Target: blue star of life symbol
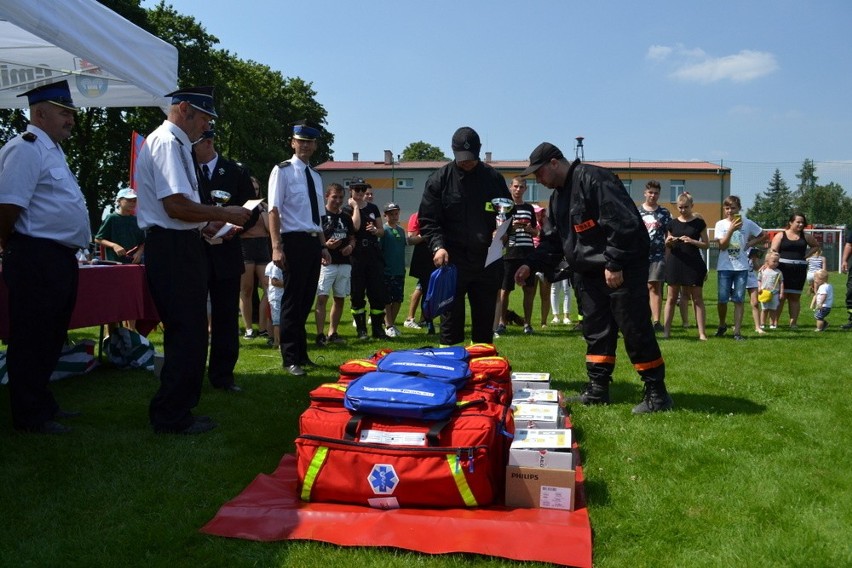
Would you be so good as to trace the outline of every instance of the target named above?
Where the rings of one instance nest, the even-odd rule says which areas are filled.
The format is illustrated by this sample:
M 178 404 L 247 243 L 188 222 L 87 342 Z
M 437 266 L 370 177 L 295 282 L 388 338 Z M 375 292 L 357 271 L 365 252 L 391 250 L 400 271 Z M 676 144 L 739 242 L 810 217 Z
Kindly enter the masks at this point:
M 375 464 L 368 477 L 368 481 L 375 494 L 392 494 L 399 481 L 399 479 L 392 465 L 384 464 Z

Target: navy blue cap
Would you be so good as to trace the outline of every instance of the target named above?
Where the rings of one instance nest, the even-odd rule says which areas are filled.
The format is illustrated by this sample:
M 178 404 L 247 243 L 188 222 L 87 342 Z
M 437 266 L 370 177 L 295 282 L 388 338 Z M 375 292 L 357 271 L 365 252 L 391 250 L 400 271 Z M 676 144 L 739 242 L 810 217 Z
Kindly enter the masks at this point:
M 308 120 L 301 120 L 293 123 L 293 138 L 301 140 L 316 140 L 321 135 L 322 127 L 315 123 Z
M 478 160 L 481 147 L 481 143 L 478 133 L 473 129 L 469 127 L 460 127 L 453 135 L 451 144 L 454 155 L 455 161 L 463 161 Z
M 29 106 L 41 102 L 49 102 L 70 110 L 76 110 L 72 100 L 68 83 L 65 79 L 58 82 L 40 86 L 19 95 L 17 97 L 27 96 Z
M 176 90 L 163 96 L 172 97 L 171 104 L 177 104 L 184 101 L 189 103 L 193 107 L 214 117 L 219 118 L 214 107 L 213 86 L 200 86 L 198 87 L 190 87 Z

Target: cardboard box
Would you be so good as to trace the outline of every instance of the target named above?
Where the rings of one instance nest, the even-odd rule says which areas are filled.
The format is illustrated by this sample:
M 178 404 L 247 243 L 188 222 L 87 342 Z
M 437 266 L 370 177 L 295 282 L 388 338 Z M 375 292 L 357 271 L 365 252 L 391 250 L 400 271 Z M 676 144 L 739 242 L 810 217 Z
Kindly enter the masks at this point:
M 513 389 L 513 402 L 520 403 L 548 403 L 557 404 L 564 407 L 562 394 L 559 390 L 550 389 L 520 388 L 518 389 Z
M 512 372 L 511 377 L 513 391 L 525 388 L 542 389 L 546 389 L 550 388 L 550 373 L 536 372 Z
M 508 465 L 536 468 L 570 470 L 574 468 L 574 462 L 572 448 L 571 430 L 567 429 L 546 430 L 538 429 L 517 429 L 510 450 Z
M 513 403 L 512 408 L 514 415 L 514 420 L 516 428 L 536 429 L 547 429 L 554 430 L 560 428 L 563 423 L 563 409 L 556 404 L 548 403 Z
M 563 470 L 519 467 L 520 466 L 507 466 L 506 473 L 505 505 L 509 507 L 562 509 L 570 511 L 574 510 L 575 502 L 575 470 Z

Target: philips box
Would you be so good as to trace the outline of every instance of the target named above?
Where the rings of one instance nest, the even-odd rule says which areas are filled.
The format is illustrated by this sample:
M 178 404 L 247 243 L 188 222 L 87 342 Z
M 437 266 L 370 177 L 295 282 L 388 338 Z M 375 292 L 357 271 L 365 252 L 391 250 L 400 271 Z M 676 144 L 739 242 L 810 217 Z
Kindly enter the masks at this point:
M 511 379 L 513 391 L 526 388 L 537 389 L 546 389 L 550 388 L 550 373 L 538 372 L 512 372 Z
M 510 450 L 508 465 L 536 468 L 569 470 L 573 468 L 574 463 L 572 450 L 571 429 L 546 430 L 540 429 L 517 429 Z
M 567 470 L 529 468 L 511 465 L 506 467 L 505 505 L 509 507 L 559 509 L 573 511 L 575 506 L 575 470 Z
M 558 429 L 563 424 L 563 414 L 562 409 L 559 405 L 551 403 L 513 403 L 512 408 L 514 416 L 514 421 L 517 428 L 538 429 Z

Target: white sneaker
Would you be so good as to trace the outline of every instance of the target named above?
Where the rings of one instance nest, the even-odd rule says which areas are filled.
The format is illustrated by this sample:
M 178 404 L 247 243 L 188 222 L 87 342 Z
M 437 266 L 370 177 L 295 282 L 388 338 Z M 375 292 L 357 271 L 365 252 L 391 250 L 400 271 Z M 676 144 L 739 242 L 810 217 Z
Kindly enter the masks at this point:
M 418 323 L 413 320 L 415 319 L 406 319 L 404 322 L 404 327 L 412 329 L 420 329 L 420 327 Z
M 554 316 L 551 321 L 550 323 L 554 324 L 558 324 L 559 322 L 560 321 L 558 316 Z
M 572 322 L 570 318 L 566 316 L 565 318 L 564 316 L 563 323 L 565 325 L 570 325 Z
M 402 335 L 400 331 L 394 326 L 390 326 L 386 328 L 385 332 L 388 337 L 393 337 L 391 338 L 399 337 Z

